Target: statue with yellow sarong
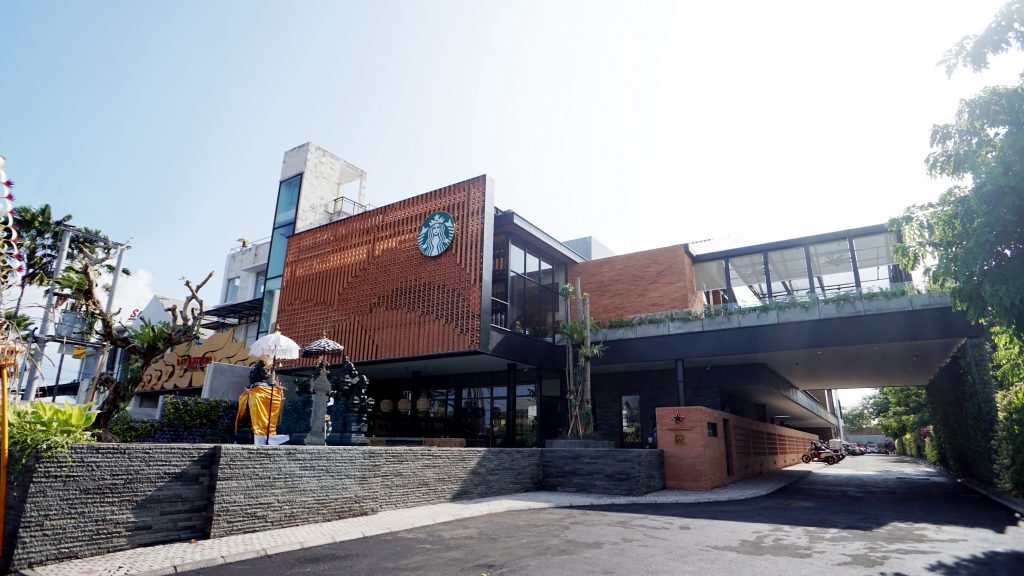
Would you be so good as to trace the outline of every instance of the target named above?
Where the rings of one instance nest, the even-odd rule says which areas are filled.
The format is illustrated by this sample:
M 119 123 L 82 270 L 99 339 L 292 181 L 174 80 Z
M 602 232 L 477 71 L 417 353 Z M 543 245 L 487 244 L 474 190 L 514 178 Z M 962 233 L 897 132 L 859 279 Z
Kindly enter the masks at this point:
M 284 389 L 274 377 L 268 375 L 265 363 L 261 360 L 252 369 L 249 376 L 250 384 L 239 397 L 239 403 L 235 426 L 236 434 L 240 423 L 247 413 L 250 417 L 254 438 L 254 444 L 261 445 L 285 443 L 288 439 L 288 435 L 276 435 L 277 425 L 281 415 L 281 408 L 283 403 Z

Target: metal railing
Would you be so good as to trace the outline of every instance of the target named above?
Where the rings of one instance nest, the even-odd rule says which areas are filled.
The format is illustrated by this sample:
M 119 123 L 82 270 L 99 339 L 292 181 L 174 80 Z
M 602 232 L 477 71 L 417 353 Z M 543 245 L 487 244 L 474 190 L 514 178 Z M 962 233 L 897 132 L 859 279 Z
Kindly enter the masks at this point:
M 331 214 L 342 214 L 355 215 L 375 208 L 375 206 L 368 204 L 362 204 L 344 196 L 340 196 L 332 201 L 330 209 L 326 210 Z

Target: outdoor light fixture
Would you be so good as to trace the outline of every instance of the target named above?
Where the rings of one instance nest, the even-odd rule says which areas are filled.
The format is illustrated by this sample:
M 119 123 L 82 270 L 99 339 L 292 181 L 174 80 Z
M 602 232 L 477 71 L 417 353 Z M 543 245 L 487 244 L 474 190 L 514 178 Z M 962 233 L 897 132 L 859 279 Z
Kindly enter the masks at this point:
M 390 399 L 383 399 L 379 405 L 380 411 L 383 413 L 390 413 L 394 408 L 394 402 Z
M 403 398 L 398 401 L 398 411 L 406 413 L 410 411 L 411 405 L 411 401 L 407 398 Z

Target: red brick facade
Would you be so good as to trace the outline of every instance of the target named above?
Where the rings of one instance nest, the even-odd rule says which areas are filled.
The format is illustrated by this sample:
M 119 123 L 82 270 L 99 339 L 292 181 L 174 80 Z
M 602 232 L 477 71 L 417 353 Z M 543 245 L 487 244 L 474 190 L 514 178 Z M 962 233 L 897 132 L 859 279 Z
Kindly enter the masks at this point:
M 483 253 L 488 218 L 486 177 L 482 176 L 296 234 L 289 239 L 278 318 L 281 331 L 302 344 L 321 338 L 322 333 L 344 345 L 353 362 L 480 349 L 482 263 L 491 256 Z M 429 258 L 420 252 L 417 237 L 425 217 L 438 210 L 448 211 L 455 219 L 455 234 L 451 246 L 439 256 Z
M 573 284 L 578 276 L 583 290 L 591 296 L 591 315 L 594 319 L 603 321 L 702 306 L 702 302 L 695 288 L 693 262 L 682 245 L 666 247 L 594 260 L 573 265 L 568 270 L 568 281 Z
M 708 490 L 752 476 L 784 468 L 798 463 L 812 440 L 819 440 L 817 435 L 761 422 L 702 407 L 691 406 L 687 407 L 664 407 L 655 409 L 658 435 L 658 447 L 664 451 L 665 480 L 667 489 Z M 727 472 L 726 438 L 731 440 L 732 462 L 732 475 Z M 708 423 L 714 424 L 716 436 L 709 436 Z

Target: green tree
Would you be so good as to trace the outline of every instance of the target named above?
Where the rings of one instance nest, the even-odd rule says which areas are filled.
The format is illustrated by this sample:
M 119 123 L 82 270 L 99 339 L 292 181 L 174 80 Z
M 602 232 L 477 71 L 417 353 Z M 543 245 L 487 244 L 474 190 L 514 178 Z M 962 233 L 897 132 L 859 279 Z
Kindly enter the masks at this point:
M 962 101 L 952 122 L 934 126 L 931 136 L 932 151 L 927 158 L 928 172 L 935 177 L 948 177 L 957 182 L 934 202 L 910 207 L 903 216 L 892 221 L 892 227 L 902 230 L 905 242 L 896 248 L 897 259 L 910 270 L 924 265 L 925 272 L 932 283 L 949 289 L 955 306 L 965 311 L 970 319 L 1004 326 L 1019 336 L 1024 334 L 1024 85 L 986 87 L 978 95 Z M 965 37 L 946 54 L 943 62 L 950 74 L 962 66 L 976 71 L 987 68 L 990 57 L 1014 49 L 1020 49 L 1024 40 L 1024 2 L 1017 0 L 1004 6 L 990 25 L 979 35 Z
M 880 429 L 888 436 L 898 438 L 910 433 L 916 433 L 931 423 L 925 389 L 921 387 L 892 387 L 881 389 L 878 394 L 870 397 L 870 401 L 867 405 L 868 411 L 877 422 Z
M 866 404 L 862 402 L 843 411 L 843 415 L 844 427 L 848 430 L 857 430 L 867 428 L 873 424 L 871 415 Z
M 18 288 L 18 296 L 13 312 L 15 316 L 19 315 L 23 296 L 27 286 L 44 286 L 48 284 L 53 275 L 60 244 L 62 226 L 72 219 L 71 214 L 55 219 L 50 204 L 44 204 L 36 208 L 29 206 L 18 206 L 15 215 L 15 223 L 19 229 L 19 247 L 23 256 L 24 270 Z

